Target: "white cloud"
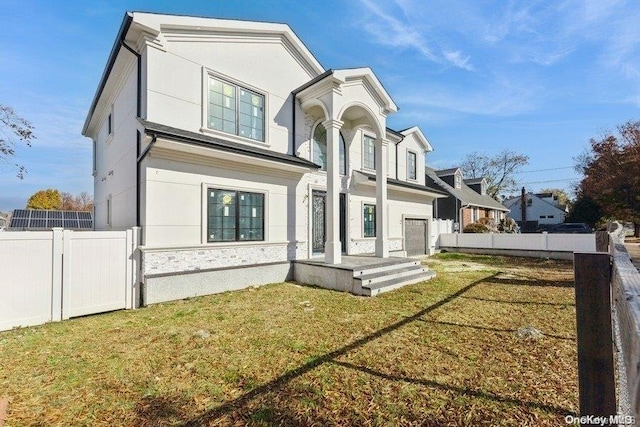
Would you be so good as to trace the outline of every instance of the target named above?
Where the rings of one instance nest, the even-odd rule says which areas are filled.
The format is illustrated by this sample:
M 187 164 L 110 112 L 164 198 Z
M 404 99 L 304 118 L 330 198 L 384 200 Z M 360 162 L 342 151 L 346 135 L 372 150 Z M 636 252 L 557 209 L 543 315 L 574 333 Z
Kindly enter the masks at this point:
M 412 25 L 407 16 L 396 17 L 396 15 L 404 15 L 411 12 L 408 5 L 395 3 L 397 13 L 395 14 L 371 0 L 360 0 L 360 2 L 371 15 L 371 19 L 364 25 L 365 30 L 375 38 L 377 43 L 394 48 L 413 49 L 419 52 L 421 56 L 429 61 L 439 64 L 445 63 L 469 71 L 473 70 L 470 61 L 470 56 L 465 57 L 460 50 L 443 50 L 442 55 L 436 54 L 427 41 L 430 37 L 428 23 L 424 23 L 420 27 Z M 431 43 L 435 43 L 432 39 Z

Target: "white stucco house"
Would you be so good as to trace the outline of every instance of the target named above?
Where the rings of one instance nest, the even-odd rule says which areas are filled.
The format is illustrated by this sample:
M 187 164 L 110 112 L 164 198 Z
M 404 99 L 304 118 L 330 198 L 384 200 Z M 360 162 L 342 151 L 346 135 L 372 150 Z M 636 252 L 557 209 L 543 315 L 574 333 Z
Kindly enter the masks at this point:
M 158 286 L 179 297 L 279 281 L 292 277 L 293 261 L 318 259 L 329 265 L 341 265 L 343 255 L 374 254 L 379 258 L 429 252 L 427 233 L 434 198 L 444 195 L 442 191 L 425 185 L 425 154 L 433 149 L 417 126 L 400 132 L 387 128 L 387 117 L 399 108 L 370 68 L 325 70 L 288 25 L 134 12 L 124 18 L 84 125 L 83 134 L 92 139 L 94 150 L 94 218 L 96 230 L 114 230 L 140 226 L 144 275 L 148 287 Z M 186 284 L 202 287 L 193 291 L 177 291 Z

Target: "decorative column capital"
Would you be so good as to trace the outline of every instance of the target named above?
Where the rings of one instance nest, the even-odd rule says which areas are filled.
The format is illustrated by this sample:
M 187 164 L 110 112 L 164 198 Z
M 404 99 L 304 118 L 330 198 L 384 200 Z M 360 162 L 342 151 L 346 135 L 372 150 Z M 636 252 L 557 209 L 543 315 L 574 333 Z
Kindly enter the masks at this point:
M 336 119 L 329 119 L 323 122 L 322 123 L 322 124 L 328 132 L 329 129 L 338 129 L 338 130 L 343 126 L 344 122 Z

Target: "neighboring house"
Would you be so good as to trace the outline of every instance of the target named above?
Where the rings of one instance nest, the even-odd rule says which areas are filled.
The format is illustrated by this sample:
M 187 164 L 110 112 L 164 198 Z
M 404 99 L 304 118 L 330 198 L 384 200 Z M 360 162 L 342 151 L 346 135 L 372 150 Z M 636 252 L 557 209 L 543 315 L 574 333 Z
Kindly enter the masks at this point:
M 551 228 L 551 226 L 564 222 L 565 217 L 567 213 L 567 207 L 559 203 L 557 198 L 551 193 L 523 193 L 517 197 L 513 197 L 505 200 L 503 204 L 510 209 L 509 216 L 517 222 L 523 231 L 535 231 L 541 229 Z
M 7 228 L 10 220 L 10 213 L 6 213 L 0 212 L 0 230 L 3 230 Z
M 11 216 L 11 220 L 7 230 L 14 231 L 29 231 L 50 230 L 53 228 L 58 227 L 70 230 L 83 231 L 93 230 L 92 212 L 78 211 L 44 210 L 28 209 L 16 209 Z
M 482 218 L 490 218 L 497 223 L 504 218 L 509 209 L 486 194 L 486 178 L 465 180 L 461 170 L 457 168 L 438 170 L 427 167 L 425 169 L 427 185 L 439 187 L 445 190 L 449 196 L 445 198 L 439 198 L 433 205 L 435 218 L 454 220 L 454 230 L 461 231 L 469 224 L 477 222 Z
M 399 109 L 370 68 L 325 70 L 288 25 L 134 12 L 125 15 L 82 132 L 94 141 L 94 217 L 96 230 L 113 230 L 141 226 L 144 275 L 156 275 L 178 287 L 184 283 L 183 273 L 223 271 L 227 280 L 237 280 L 244 273 L 265 284 L 286 278 L 292 261 L 322 256 L 327 264 L 340 264 L 342 254 L 374 254 L 381 257 L 429 252 L 427 227 L 432 215 L 432 201 L 445 193 L 425 185 L 424 159 L 431 146 L 417 126 L 400 132 L 386 128 L 386 117 Z M 408 248 L 406 234 L 425 235 Z

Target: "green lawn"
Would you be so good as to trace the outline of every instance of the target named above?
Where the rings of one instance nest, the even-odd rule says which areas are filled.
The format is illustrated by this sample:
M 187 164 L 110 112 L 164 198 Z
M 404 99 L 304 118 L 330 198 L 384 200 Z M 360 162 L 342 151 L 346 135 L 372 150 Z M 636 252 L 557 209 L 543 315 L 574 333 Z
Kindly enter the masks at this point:
M 577 411 L 577 370 L 573 281 L 571 263 L 498 257 L 445 255 L 427 261 L 438 274 L 434 280 L 370 298 L 287 283 L 152 306 L 134 311 L 122 311 L 0 333 L 0 396 L 10 397 L 6 426 L 41 425 L 341 425 L 564 425 L 564 416 Z M 546 334 L 538 340 L 519 337 L 517 329 L 531 325 Z

